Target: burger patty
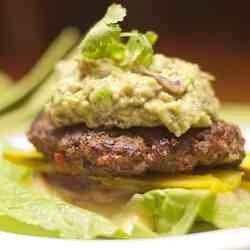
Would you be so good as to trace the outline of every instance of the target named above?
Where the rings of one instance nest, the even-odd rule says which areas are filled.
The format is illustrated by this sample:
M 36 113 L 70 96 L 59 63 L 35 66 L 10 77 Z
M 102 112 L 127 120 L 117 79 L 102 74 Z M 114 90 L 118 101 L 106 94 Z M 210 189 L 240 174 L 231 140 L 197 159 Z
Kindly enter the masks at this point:
M 82 173 L 103 176 L 142 176 L 148 173 L 164 173 L 168 174 L 187 173 L 192 173 L 198 169 L 204 170 L 220 166 L 230 167 L 239 165 L 244 156 L 244 141 L 239 128 L 235 126 L 222 121 L 217 121 L 209 128 L 193 128 L 179 138 L 171 133 L 164 127 L 148 128 L 135 128 L 124 130 L 115 128 L 111 129 L 100 128 L 96 129 L 89 129 L 83 124 L 75 125 L 71 127 L 56 129 L 52 124 L 47 114 L 41 113 L 34 122 L 31 128 L 28 132 L 28 138 L 38 150 L 56 162 L 56 168 L 62 172 L 74 174 L 78 175 Z

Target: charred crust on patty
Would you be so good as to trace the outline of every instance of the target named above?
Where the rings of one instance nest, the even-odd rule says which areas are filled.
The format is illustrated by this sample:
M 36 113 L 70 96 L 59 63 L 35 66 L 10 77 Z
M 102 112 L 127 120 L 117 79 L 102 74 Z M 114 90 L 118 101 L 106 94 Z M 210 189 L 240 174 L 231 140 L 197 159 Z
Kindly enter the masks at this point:
M 65 172 L 71 172 L 76 175 L 80 174 L 84 171 L 92 175 L 109 176 L 143 176 L 149 173 L 160 173 L 171 174 L 192 173 L 197 169 L 208 169 L 226 165 L 227 167 L 238 166 L 244 157 L 244 140 L 238 127 L 222 121 L 217 121 L 209 128 L 193 128 L 179 138 L 171 133 L 164 127 L 148 128 L 133 128 L 125 130 L 116 128 L 112 129 L 99 128 L 95 129 L 89 129 L 83 124 L 76 125 L 59 129 L 54 127 L 50 120 L 49 114 L 41 113 L 34 122 L 31 128 L 28 132 L 28 138 L 38 150 L 54 160 L 55 154 L 59 160 L 60 169 L 65 168 Z

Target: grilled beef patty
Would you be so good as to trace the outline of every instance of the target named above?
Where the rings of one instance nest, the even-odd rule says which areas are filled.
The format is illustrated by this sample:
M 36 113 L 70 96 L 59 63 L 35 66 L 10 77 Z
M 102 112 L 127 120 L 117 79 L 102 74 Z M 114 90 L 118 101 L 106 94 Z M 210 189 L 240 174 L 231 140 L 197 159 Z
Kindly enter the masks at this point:
M 99 128 L 97 129 L 89 129 L 83 124 L 57 129 L 53 125 L 48 115 L 42 112 L 34 122 L 31 128 L 28 132 L 28 137 L 37 149 L 55 161 L 58 169 L 62 172 L 78 175 L 84 172 L 92 175 L 109 176 L 142 176 L 148 173 L 164 173 L 169 174 L 188 173 L 192 173 L 198 169 L 206 169 L 221 166 L 231 167 L 238 166 L 244 156 L 244 141 L 239 128 L 235 126 L 222 121 L 214 122 L 213 126 L 209 128 L 193 128 L 179 138 L 175 136 L 164 127 L 148 128 L 134 128 L 126 130 L 116 128 L 112 129 Z

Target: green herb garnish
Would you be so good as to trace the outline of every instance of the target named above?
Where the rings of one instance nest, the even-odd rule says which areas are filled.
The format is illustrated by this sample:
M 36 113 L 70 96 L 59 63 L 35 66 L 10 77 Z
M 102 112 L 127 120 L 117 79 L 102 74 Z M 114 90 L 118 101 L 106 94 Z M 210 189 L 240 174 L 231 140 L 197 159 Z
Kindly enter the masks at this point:
M 122 66 L 130 66 L 136 64 L 141 64 L 145 66 L 149 66 L 151 64 L 154 51 L 153 50 L 153 46 L 156 41 L 158 36 L 153 32 L 139 33 L 138 31 L 126 32 L 123 33 L 119 24 L 123 20 L 126 15 L 126 9 L 121 6 L 117 4 L 112 4 L 108 9 L 105 15 L 86 35 L 81 44 L 82 56 L 83 60 L 94 60 L 102 58 L 109 58 L 114 60 L 118 62 Z

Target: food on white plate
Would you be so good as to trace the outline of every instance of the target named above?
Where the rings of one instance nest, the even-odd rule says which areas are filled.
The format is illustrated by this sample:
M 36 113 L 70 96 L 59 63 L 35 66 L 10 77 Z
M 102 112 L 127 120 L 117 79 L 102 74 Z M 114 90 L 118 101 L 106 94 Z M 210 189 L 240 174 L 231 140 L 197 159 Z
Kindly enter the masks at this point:
M 0 178 L 0 214 L 10 225 L 18 222 L 22 225 L 14 232 L 32 234 L 75 239 L 156 237 L 244 226 L 250 227 L 250 185 L 248 180 L 249 162 L 245 156 L 244 145 L 245 141 L 238 127 L 221 119 L 219 113 L 219 102 L 213 91 L 212 84 L 215 78 L 195 64 L 179 59 L 155 53 L 153 48 L 159 36 L 151 31 L 143 33 L 137 31 L 123 32 L 119 24 L 126 17 L 126 9 L 117 4 L 112 4 L 108 9 L 104 17 L 88 31 L 80 43 L 65 59 L 57 63 L 54 74 L 58 77 L 50 79 L 49 86 L 53 85 L 32 114 L 37 115 L 27 133 L 27 137 L 34 146 L 34 151 L 26 152 L 15 149 L 10 145 L 3 145 L 2 174 Z M 12 231 L 6 224 L 1 230 Z M 22 109 L 30 107 L 28 102 Z M 39 98 L 38 91 L 35 98 Z M 11 120 L 5 117 L 5 121 Z

